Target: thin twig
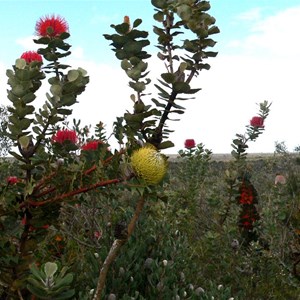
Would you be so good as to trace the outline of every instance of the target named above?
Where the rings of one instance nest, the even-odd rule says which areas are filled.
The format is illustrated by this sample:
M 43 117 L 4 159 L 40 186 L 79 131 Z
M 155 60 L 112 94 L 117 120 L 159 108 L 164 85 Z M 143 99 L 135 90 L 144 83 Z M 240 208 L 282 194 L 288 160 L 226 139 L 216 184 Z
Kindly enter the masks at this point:
M 21 293 L 20 289 L 18 289 L 17 292 L 20 300 L 24 300 L 24 299 Z
M 116 239 L 113 243 L 107 256 L 101 268 L 98 280 L 97 287 L 93 300 L 100 300 L 103 289 L 105 285 L 106 278 L 110 265 L 113 263 L 117 256 L 121 248 L 126 242 L 133 232 L 137 221 L 141 213 L 144 206 L 145 201 L 143 197 L 141 197 L 138 202 L 136 208 L 135 213 L 132 218 L 128 226 L 128 233 L 126 238 L 124 239 Z

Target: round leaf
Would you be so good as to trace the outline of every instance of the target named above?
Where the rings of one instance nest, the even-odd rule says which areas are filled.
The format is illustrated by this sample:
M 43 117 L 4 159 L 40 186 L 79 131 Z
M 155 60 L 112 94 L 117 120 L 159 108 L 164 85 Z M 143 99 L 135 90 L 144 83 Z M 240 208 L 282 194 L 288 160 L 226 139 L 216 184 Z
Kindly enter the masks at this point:
M 70 82 L 74 81 L 78 78 L 79 74 L 80 73 L 76 70 L 70 70 L 68 73 L 67 77 Z

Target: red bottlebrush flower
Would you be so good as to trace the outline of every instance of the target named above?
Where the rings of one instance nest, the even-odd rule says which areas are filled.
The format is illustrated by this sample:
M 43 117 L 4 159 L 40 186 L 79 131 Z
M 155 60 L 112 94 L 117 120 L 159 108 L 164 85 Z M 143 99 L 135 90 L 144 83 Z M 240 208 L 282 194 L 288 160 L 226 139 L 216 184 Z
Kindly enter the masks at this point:
M 94 140 L 95 141 L 90 141 L 85 144 L 81 147 L 82 150 L 87 151 L 96 151 L 98 149 L 98 145 L 103 143 L 102 141 L 98 141 Z
M 188 149 L 194 148 L 196 145 L 195 140 L 193 139 L 186 139 L 184 143 L 184 147 Z
M 242 212 L 240 216 L 240 220 L 239 223 L 240 227 L 242 227 L 247 230 L 252 230 L 254 224 L 259 218 L 258 214 L 254 206 L 251 211 L 250 209 L 245 212 Z
M 68 24 L 65 19 L 59 16 L 51 15 L 53 16 L 46 16 L 39 19 L 36 24 L 35 29 L 37 35 L 43 37 L 56 37 L 65 32 L 68 32 L 69 30 Z
M 77 142 L 77 136 L 76 131 L 72 130 L 69 130 L 66 129 L 62 130 L 58 130 L 56 134 L 52 137 L 52 141 L 58 143 L 62 144 L 64 142 L 68 140 L 69 141 L 74 144 Z
M 25 60 L 28 64 L 32 62 L 33 61 L 43 62 L 42 61 L 42 56 L 36 52 L 34 51 L 26 51 L 28 52 L 24 52 L 21 56 L 21 58 Z
M 237 200 L 239 204 L 246 204 L 250 205 L 255 204 L 258 202 L 257 199 L 257 192 L 251 182 L 245 180 L 242 183 L 239 190 L 239 195 L 237 196 Z
M 258 127 L 263 128 L 264 126 L 264 119 L 262 117 L 258 116 L 254 116 L 250 121 L 250 125 L 254 127 Z
M 15 176 L 9 176 L 7 179 L 7 184 L 9 185 L 13 185 L 17 183 L 18 182 L 18 178 Z

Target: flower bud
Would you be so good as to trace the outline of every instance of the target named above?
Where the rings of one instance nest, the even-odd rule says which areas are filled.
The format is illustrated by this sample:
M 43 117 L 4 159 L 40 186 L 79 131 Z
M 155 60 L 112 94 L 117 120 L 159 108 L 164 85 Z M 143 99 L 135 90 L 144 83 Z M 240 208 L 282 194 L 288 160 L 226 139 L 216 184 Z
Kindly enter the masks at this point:
M 111 293 L 108 297 L 107 299 L 110 300 L 116 300 L 117 299 L 115 294 L 113 294 Z
M 205 291 L 202 287 L 198 287 L 195 291 L 195 293 L 198 297 L 199 296 L 204 293 L 205 293 Z

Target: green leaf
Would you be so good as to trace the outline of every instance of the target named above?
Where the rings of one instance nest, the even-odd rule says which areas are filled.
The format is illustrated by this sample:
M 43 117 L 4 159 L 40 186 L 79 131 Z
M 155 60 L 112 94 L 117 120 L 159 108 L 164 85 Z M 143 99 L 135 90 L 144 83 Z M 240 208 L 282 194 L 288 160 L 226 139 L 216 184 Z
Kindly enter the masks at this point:
M 157 100 L 153 98 L 151 100 L 154 102 L 157 107 L 165 108 L 167 106 L 165 104 L 161 103 Z
M 158 85 L 156 84 L 153 85 L 161 92 L 161 93 L 164 98 L 168 98 L 170 96 L 168 92 L 167 92 Z
M 170 141 L 165 141 L 163 142 L 158 145 L 158 149 L 165 149 L 169 148 L 174 147 L 174 143 Z
M 61 287 L 69 285 L 72 283 L 74 277 L 72 273 L 68 273 L 65 277 L 61 278 L 57 278 L 56 280 L 55 289 L 61 288 Z
M 208 57 L 216 57 L 218 53 L 219 52 L 207 51 L 202 52 Z
M 126 71 L 127 70 L 132 67 L 131 63 L 126 59 L 123 59 L 121 62 L 121 68 Z
M 76 70 L 69 70 L 68 74 L 67 75 L 68 80 L 71 82 L 76 80 L 79 76 L 79 72 Z
M 57 109 L 57 113 L 59 114 L 66 115 L 71 115 L 72 114 L 72 110 L 70 109 Z
M 68 32 L 64 32 L 60 34 L 59 38 L 62 40 L 66 39 L 70 37 L 70 34 Z
M 188 93 L 190 91 L 190 87 L 188 83 L 184 82 L 176 82 L 173 84 L 173 88 L 175 92 L 180 93 Z
M 176 78 L 176 75 L 175 75 L 171 73 L 162 73 L 161 76 L 165 82 L 166 81 L 167 83 L 171 83 L 170 84 L 175 82 Z
M 214 34 L 220 33 L 220 31 L 218 27 L 217 26 L 213 26 L 208 29 L 208 33 L 209 35 Z
M 69 290 L 64 292 L 59 295 L 55 296 L 55 299 L 57 300 L 61 300 L 73 298 L 74 294 L 75 294 L 75 290 L 73 289 L 69 289 Z
M 157 8 L 164 9 L 162 8 L 167 8 L 167 1 L 163 0 L 151 0 L 152 5 L 156 7 Z
M 47 296 L 47 292 L 40 288 L 33 285 L 28 284 L 27 287 L 28 290 L 34 295 L 41 299 L 50 299 L 48 295 Z M 29 280 L 34 282 L 33 279 L 31 279 Z
M 49 43 L 50 42 L 50 38 L 48 37 L 42 37 L 38 39 L 36 40 L 37 39 L 32 40 L 35 42 L 33 43 L 40 44 L 45 44 L 45 45 Z M 39 51 L 38 52 L 39 54 Z
M 125 23 L 124 23 L 114 26 L 114 30 L 115 29 L 117 33 L 124 35 L 125 34 L 129 31 L 129 24 Z
M 156 21 L 161 22 L 163 22 L 164 18 L 164 13 L 160 11 L 159 11 L 153 15 L 153 17 Z
M 53 275 L 57 272 L 58 268 L 58 267 L 56 263 L 48 262 L 44 265 L 44 271 L 47 277 L 53 277 Z
M 29 103 L 33 101 L 33 99 L 34 101 L 36 97 L 34 93 L 30 92 L 28 93 L 22 97 L 22 99 L 25 103 Z
M 21 162 L 26 162 L 23 157 L 18 154 L 17 153 L 13 151 L 9 151 L 9 155 L 10 154 L 18 160 L 23 161 Z
M 25 130 L 30 126 L 33 121 L 33 119 L 23 118 L 25 119 L 21 119 L 19 123 L 20 128 L 21 130 Z
M 17 58 L 15 64 L 16 68 L 20 69 L 24 69 L 26 67 L 26 63 L 25 59 L 19 58 Z
M 133 28 L 135 28 L 139 26 L 142 22 L 142 19 L 139 18 L 137 19 L 133 22 Z
M 18 140 L 18 141 L 22 148 L 27 148 L 30 142 L 30 137 L 29 137 L 25 135 L 23 136 L 21 136 Z
M 34 263 L 30 265 L 30 270 L 33 275 L 40 280 L 44 280 L 43 281 L 46 279 L 43 273 L 39 271 L 39 270 L 36 265 L 36 263 L 35 265 Z

